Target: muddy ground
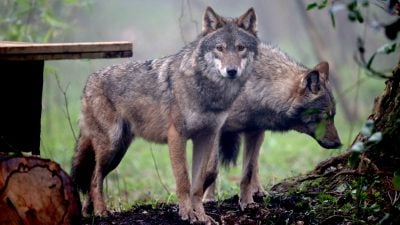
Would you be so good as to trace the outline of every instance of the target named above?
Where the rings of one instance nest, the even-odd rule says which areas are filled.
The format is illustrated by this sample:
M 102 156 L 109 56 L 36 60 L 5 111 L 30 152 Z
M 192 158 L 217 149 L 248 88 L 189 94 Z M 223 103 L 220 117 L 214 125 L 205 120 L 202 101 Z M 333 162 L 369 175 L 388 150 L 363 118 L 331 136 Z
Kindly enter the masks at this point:
M 205 204 L 206 212 L 220 224 L 291 224 L 298 225 L 309 224 L 330 225 L 341 224 L 345 225 L 368 224 L 396 225 L 400 224 L 400 193 L 394 190 L 391 184 L 390 177 L 383 175 L 370 176 L 366 174 L 362 174 L 349 170 L 338 173 L 312 174 L 294 179 L 289 179 L 271 189 L 269 197 L 255 199 L 257 203 L 244 211 L 239 210 L 237 195 L 221 202 Z M 97 224 L 101 225 L 122 224 L 141 224 L 145 225 L 166 224 L 190 224 L 179 219 L 177 205 L 158 204 L 160 205 L 137 205 L 124 212 L 116 212 L 105 218 L 84 218 L 81 224 Z
M 238 197 L 235 196 L 220 203 L 206 203 L 205 207 L 207 214 L 214 218 L 219 224 L 290 224 L 294 222 L 299 222 L 305 220 L 305 216 L 287 209 L 286 207 L 291 207 L 289 200 L 281 205 L 277 202 L 273 202 L 269 204 L 265 203 L 263 199 L 256 199 L 258 203 L 242 212 L 239 208 L 238 203 Z M 180 220 L 178 214 L 178 205 L 171 205 L 161 204 L 157 206 L 145 205 L 135 206 L 129 211 L 117 213 L 113 213 L 110 217 L 104 218 L 85 218 L 82 224 L 97 224 L 101 225 L 116 224 L 136 224 L 147 225 L 170 224 L 185 225 L 190 223 Z

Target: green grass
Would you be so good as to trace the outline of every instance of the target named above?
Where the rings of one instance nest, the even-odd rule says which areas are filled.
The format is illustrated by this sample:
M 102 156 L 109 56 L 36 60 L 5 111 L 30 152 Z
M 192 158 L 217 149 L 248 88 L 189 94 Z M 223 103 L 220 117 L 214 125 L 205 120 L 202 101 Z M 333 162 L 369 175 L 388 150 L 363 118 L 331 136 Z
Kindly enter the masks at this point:
M 105 191 L 109 208 L 116 210 L 123 210 L 129 208 L 132 204 L 141 203 L 157 204 L 159 202 L 176 202 L 175 186 L 166 145 L 151 144 L 141 139 L 135 139 L 119 166 L 106 177 Z M 278 133 L 266 132 L 265 140 L 263 144 L 259 160 L 260 164 L 259 173 L 261 182 L 267 190 L 273 185 L 286 177 L 293 176 L 312 170 L 319 162 L 341 152 L 341 150 L 326 150 L 319 146 L 317 142 L 310 137 L 296 132 Z M 43 157 L 51 159 L 59 163 L 68 173 L 70 170 L 71 160 L 74 149 L 75 142 L 66 113 L 64 98 L 61 91 L 57 86 L 54 74 L 46 75 L 44 89 L 41 146 L 41 150 Z M 80 110 L 80 97 L 87 75 L 110 62 L 79 61 L 78 66 L 72 67 L 69 61 L 49 64 L 57 70 L 62 87 L 67 93 L 70 112 L 69 116 L 75 135 L 79 133 L 78 125 Z M 219 198 L 225 198 L 238 193 L 241 173 L 241 156 L 237 166 L 228 170 L 221 168 L 217 184 Z M 349 136 L 353 137 L 363 121 L 355 122 L 353 135 L 349 135 L 350 125 L 344 121 L 340 108 L 337 109 L 336 123 L 339 133 L 345 145 Z M 191 145 L 189 142 L 187 152 L 189 163 L 191 160 Z

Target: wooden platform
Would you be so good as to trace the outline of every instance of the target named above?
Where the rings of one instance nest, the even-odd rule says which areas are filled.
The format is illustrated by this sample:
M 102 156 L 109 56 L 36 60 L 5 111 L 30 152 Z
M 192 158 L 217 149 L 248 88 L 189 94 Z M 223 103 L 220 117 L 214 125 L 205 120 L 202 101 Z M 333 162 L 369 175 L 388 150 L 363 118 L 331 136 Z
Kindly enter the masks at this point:
M 110 58 L 127 57 L 132 56 L 132 42 L 100 42 L 78 43 L 32 43 L 0 41 L 0 103 L 1 107 L 0 126 L 0 151 L 5 152 L 31 152 L 34 154 L 40 154 L 40 137 L 42 104 L 43 72 L 45 60 Z
M 105 58 L 128 57 L 132 56 L 132 42 L 86 42 L 80 43 L 35 43 L 13 42 L 8 42 L 0 41 L 0 60 L 15 60 L 19 61 L 34 60 L 58 60 L 62 59 Z

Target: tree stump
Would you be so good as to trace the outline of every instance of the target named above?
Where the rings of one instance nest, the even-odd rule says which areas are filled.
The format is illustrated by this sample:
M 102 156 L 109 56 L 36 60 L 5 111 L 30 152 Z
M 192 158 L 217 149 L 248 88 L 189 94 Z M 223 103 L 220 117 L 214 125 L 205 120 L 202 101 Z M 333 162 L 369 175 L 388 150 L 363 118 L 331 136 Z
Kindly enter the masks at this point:
M 33 225 L 39 224 L 43 225 L 52 224 L 75 224 L 79 223 L 81 215 L 81 206 L 78 193 L 75 189 L 69 176 L 57 163 L 37 157 L 26 157 L 0 156 L 0 225 L 7 224 L 26 224 Z

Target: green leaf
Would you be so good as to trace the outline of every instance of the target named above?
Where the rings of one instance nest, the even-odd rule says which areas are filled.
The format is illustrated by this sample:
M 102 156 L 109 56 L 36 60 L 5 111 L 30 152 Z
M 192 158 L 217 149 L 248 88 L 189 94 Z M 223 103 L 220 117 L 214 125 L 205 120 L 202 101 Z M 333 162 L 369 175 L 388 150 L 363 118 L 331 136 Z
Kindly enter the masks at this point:
M 351 147 L 351 151 L 356 153 L 360 153 L 364 151 L 365 149 L 364 143 L 357 141 L 359 142 L 357 142 Z
M 369 6 L 369 0 L 362 0 L 361 3 L 363 7 L 365 7 Z
M 326 122 L 324 121 L 322 121 L 318 123 L 315 130 L 315 135 L 317 140 L 319 140 L 323 138 L 325 136 L 326 132 Z
M 357 17 L 355 12 L 351 11 L 350 11 L 348 15 L 348 19 L 352 22 L 354 22 L 355 21 Z
M 353 152 L 350 156 L 348 160 L 349 165 L 353 168 L 357 166 L 360 160 L 359 157 L 360 153 L 356 152 Z
M 400 170 L 397 170 L 394 174 L 392 181 L 394 187 L 396 191 L 400 191 Z
M 331 11 L 330 11 L 329 15 L 330 13 L 330 15 L 332 26 L 335 27 L 336 25 L 334 13 Z
M 371 67 L 373 60 L 374 60 L 377 53 L 375 52 L 370 58 L 367 63 L 366 67 L 368 68 L 366 69 L 371 69 Z
M 304 115 L 308 116 L 311 115 L 315 115 L 319 113 L 321 111 L 319 109 L 315 108 L 311 108 L 307 109 L 304 113 Z
M 376 53 L 383 54 L 388 54 L 392 53 L 396 50 L 397 44 L 395 43 L 388 43 L 384 45 L 377 49 Z
M 306 9 L 309 10 L 310 10 L 315 8 L 319 5 L 315 2 L 308 4 Z
M 328 0 L 324 0 L 318 5 L 318 9 L 320 9 L 320 10 L 325 8 L 327 6 Z
M 53 29 L 49 29 L 46 33 L 44 37 L 43 38 L 42 42 L 46 43 L 50 41 L 53 36 L 54 31 Z
M 368 142 L 378 143 L 379 142 L 382 140 L 382 134 L 381 132 L 377 132 L 373 134 L 369 137 Z
M 43 15 L 42 13 L 42 20 L 49 25 L 56 28 L 66 28 L 67 26 L 68 25 L 55 17 L 48 13 L 44 13 Z
M 347 7 L 349 11 L 354 11 L 356 9 L 357 5 L 357 0 L 353 0 L 353 1 L 349 3 Z
M 364 19 L 360 11 L 359 10 L 355 10 L 355 14 L 357 19 L 359 23 L 363 23 L 364 21 Z
M 367 122 L 362 126 L 364 127 L 362 127 L 360 132 L 363 136 L 368 137 L 371 135 L 373 127 L 374 127 L 374 121 L 372 120 L 367 120 Z
M 397 45 L 396 43 L 391 44 L 393 45 L 389 45 L 386 49 L 385 47 L 385 52 L 386 54 L 390 54 L 394 52 L 395 52 Z

